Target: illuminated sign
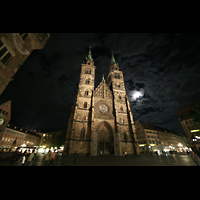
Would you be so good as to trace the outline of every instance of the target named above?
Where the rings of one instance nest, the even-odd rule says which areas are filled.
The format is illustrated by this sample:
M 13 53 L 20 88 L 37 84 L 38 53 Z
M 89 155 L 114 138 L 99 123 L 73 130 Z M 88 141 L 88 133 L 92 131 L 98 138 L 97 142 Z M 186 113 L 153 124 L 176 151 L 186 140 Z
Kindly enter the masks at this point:
M 191 130 L 191 132 L 199 132 L 200 130 Z
M 139 144 L 139 146 L 145 146 L 147 144 Z

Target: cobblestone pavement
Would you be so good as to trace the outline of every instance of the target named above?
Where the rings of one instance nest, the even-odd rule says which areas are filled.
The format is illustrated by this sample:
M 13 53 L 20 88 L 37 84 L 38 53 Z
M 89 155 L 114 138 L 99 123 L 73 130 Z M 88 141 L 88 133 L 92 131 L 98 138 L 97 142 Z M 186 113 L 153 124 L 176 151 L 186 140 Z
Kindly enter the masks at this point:
M 98 157 L 84 156 L 78 156 L 75 164 L 74 161 L 74 157 L 72 156 L 67 157 L 67 156 L 64 157 L 57 153 L 54 162 L 54 166 L 197 166 L 192 157 L 187 155 L 177 155 L 179 154 L 171 155 L 167 155 L 169 156 L 163 155 L 158 156 L 156 155 L 145 155 L 133 156 L 129 156 L 126 158 L 115 156 L 103 156 L 102 158 Z M 37 154 L 37 155 L 33 164 L 33 166 L 44 166 L 44 162 L 45 156 L 44 154 Z M 0 166 L 7 166 L 7 160 L 5 159 L 0 159 Z
M 57 166 L 197 166 L 196 164 L 190 156 L 186 155 L 167 155 L 169 156 L 161 155 L 160 156 L 154 155 L 146 155 L 132 156 L 128 156 L 127 158 L 115 156 L 103 156 L 102 158 L 98 157 L 84 156 L 78 156 L 76 160 L 76 165 L 74 162 L 74 158 L 73 156 L 67 157 L 62 157 L 61 155 L 57 155 L 54 161 L 54 165 Z M 38 157 L 38 159 L 36 159 L 34 165 L 40 166 L 45 164 L 44 163 L 42 156 Z

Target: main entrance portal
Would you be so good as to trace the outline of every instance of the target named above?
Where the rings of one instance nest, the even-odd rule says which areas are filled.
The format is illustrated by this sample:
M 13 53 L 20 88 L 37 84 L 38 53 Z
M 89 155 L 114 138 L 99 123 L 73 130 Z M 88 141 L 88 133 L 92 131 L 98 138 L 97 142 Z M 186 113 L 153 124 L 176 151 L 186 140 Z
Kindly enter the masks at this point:
M 114 145 L 112 143 L 108 142 L 99 142 L 99 146 L 98 150 L 99 149 L 98 153 L 99 155 L 101 151 L 102 153 L 103 154 L 114 154 Z
M 106 122 L 105 121 L 101 123 L 100 123 L 97 129 L 97 153 L 99 156 L 100 152 L 103 154 L 114 154 L 114 150 L 113 135 L 112 129 L 110 125 Z

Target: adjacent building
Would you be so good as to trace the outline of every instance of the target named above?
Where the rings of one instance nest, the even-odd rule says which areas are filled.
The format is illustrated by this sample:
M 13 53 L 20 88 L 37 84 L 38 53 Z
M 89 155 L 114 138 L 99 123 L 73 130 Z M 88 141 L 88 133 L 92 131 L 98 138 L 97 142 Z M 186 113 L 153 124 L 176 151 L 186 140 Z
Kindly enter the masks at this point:
M 41 133 L 42 132 L 38 133 L 41 137 L 41 145 L 39 145 L 45 148 L 50 148 L 52 143 L 52 137 L 53 139 L 52 134 L 53 136 L 54 132 L 47 132 Z
M 198 150 L 200 150 L 200 124 L 194 124 L 193 119 L 189 114 L 190 111 L 195 108 L 195 106 L 200 102 L 198 101 L 179 107 L 178 110 L 179 120 L 182 126 L 187 137 L 188 143 L 189 141 L 190 146 L 196 148 Z
M 3 136 L 3 132 L 4 133 L 7 126 L 11 118 L 11 100 L 8 101 L 4 100 L 0 100 L 0 142 Z
M 90 47 L 88 56 L 81 66 L 80 80 L 74 105 L 72 108 L 71 115 L 69 120 L 65 143 L 65 150 L 64 154 L 74 154 L 77 150 L 79 154 L 96 156 L 100 154 L 121 155 L 124 150 L 129 154 L 138 154 L 138 147 L 133 118 L 130 107 L 128 97 L 126 93 L 123 74 L 119 69 L 118 63 L 116 63 L 113 53 L 109 67 L 109 72 L 107 78 L 107 83 L 103 76 L 100 84 L 94 89 L 95 75 L 95 69 L 94 62 L 91 53 L 91 49 Z
M 142 122 L 141 122 L 137 120 L 135 124 L 135 125 L 140 153 L 147 153 L 155 151 L 171 151 L 169 150 L 176 151 L 187 151 L 189 145 L 183 135 L 180 133 L 166 129 L 153 125 Z
M 41 136 L 34 132 L 30 131 L 27 130 L 22 127 L 20 127 L 10 124 L 8 124 L 4 132 L 1 140 L 0 141 L 0 148 L 10 149 L 12 146 L 14 141 L 16 147 L 28 147 L 32 148 L 35 147 L 39 147 L 41 142 Z
M 50 33 L 0 33 L 0 96 L 9 83 L 14 78 L 12 78 L 18 70 L 19 68 L 29 56 L 33 50 L 37 49 L 41 49 L 45 46 L 47 42 L 50 37 Z M 29 145 L 37 144 L 39 140 L 36 133 L 31 133 L 30 131 L 20 128 L 16 126 L 8 125 L 11 118 L 11 101 L 0 100 L 0 146 L 10 148 L 11 143 L 13 142 L 13 139 L 16 135 L 17 141 L 17 145 L 21 145 L 23 140 L 27 143 L 28 140 Z M 13 127 L 17 127 L 16 129 L 10 130 Z
M 41 49 L 45 46 L 47 42 L 50 37 L 50 33 L 0 33 L 0 96 L 9 83 L 9 82 L 14 79 L 12 78 L 19 68 L 24 62 L 26 60 L 33 50 L 37 49 Z

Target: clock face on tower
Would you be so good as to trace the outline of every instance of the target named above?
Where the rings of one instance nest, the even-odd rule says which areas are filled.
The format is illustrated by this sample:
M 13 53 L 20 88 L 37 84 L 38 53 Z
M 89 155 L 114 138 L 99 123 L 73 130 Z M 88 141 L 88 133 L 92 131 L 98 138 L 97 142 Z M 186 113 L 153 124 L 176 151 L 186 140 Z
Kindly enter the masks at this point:
M 107 105 L 103 104 L 102 104 L 98 106 L 100 107 L 99 108 L 100 112 L 105 113 L 103 114 L 108 113 L 108 109 L 109 110 Z
M 0 118 L 0 125 L 2 125 L 3 124 L 5 120 L 2 118 Z
M 29 53 L 29 51 L 27 49 L 23 50 L 20 48 L 17 42 L 16 36 L 17 37 L 20 37 L 18 35 L 20 34 L 18 33 L 13 33 L 13 40 L 17 50 L 23 55 L 28 55 Z

